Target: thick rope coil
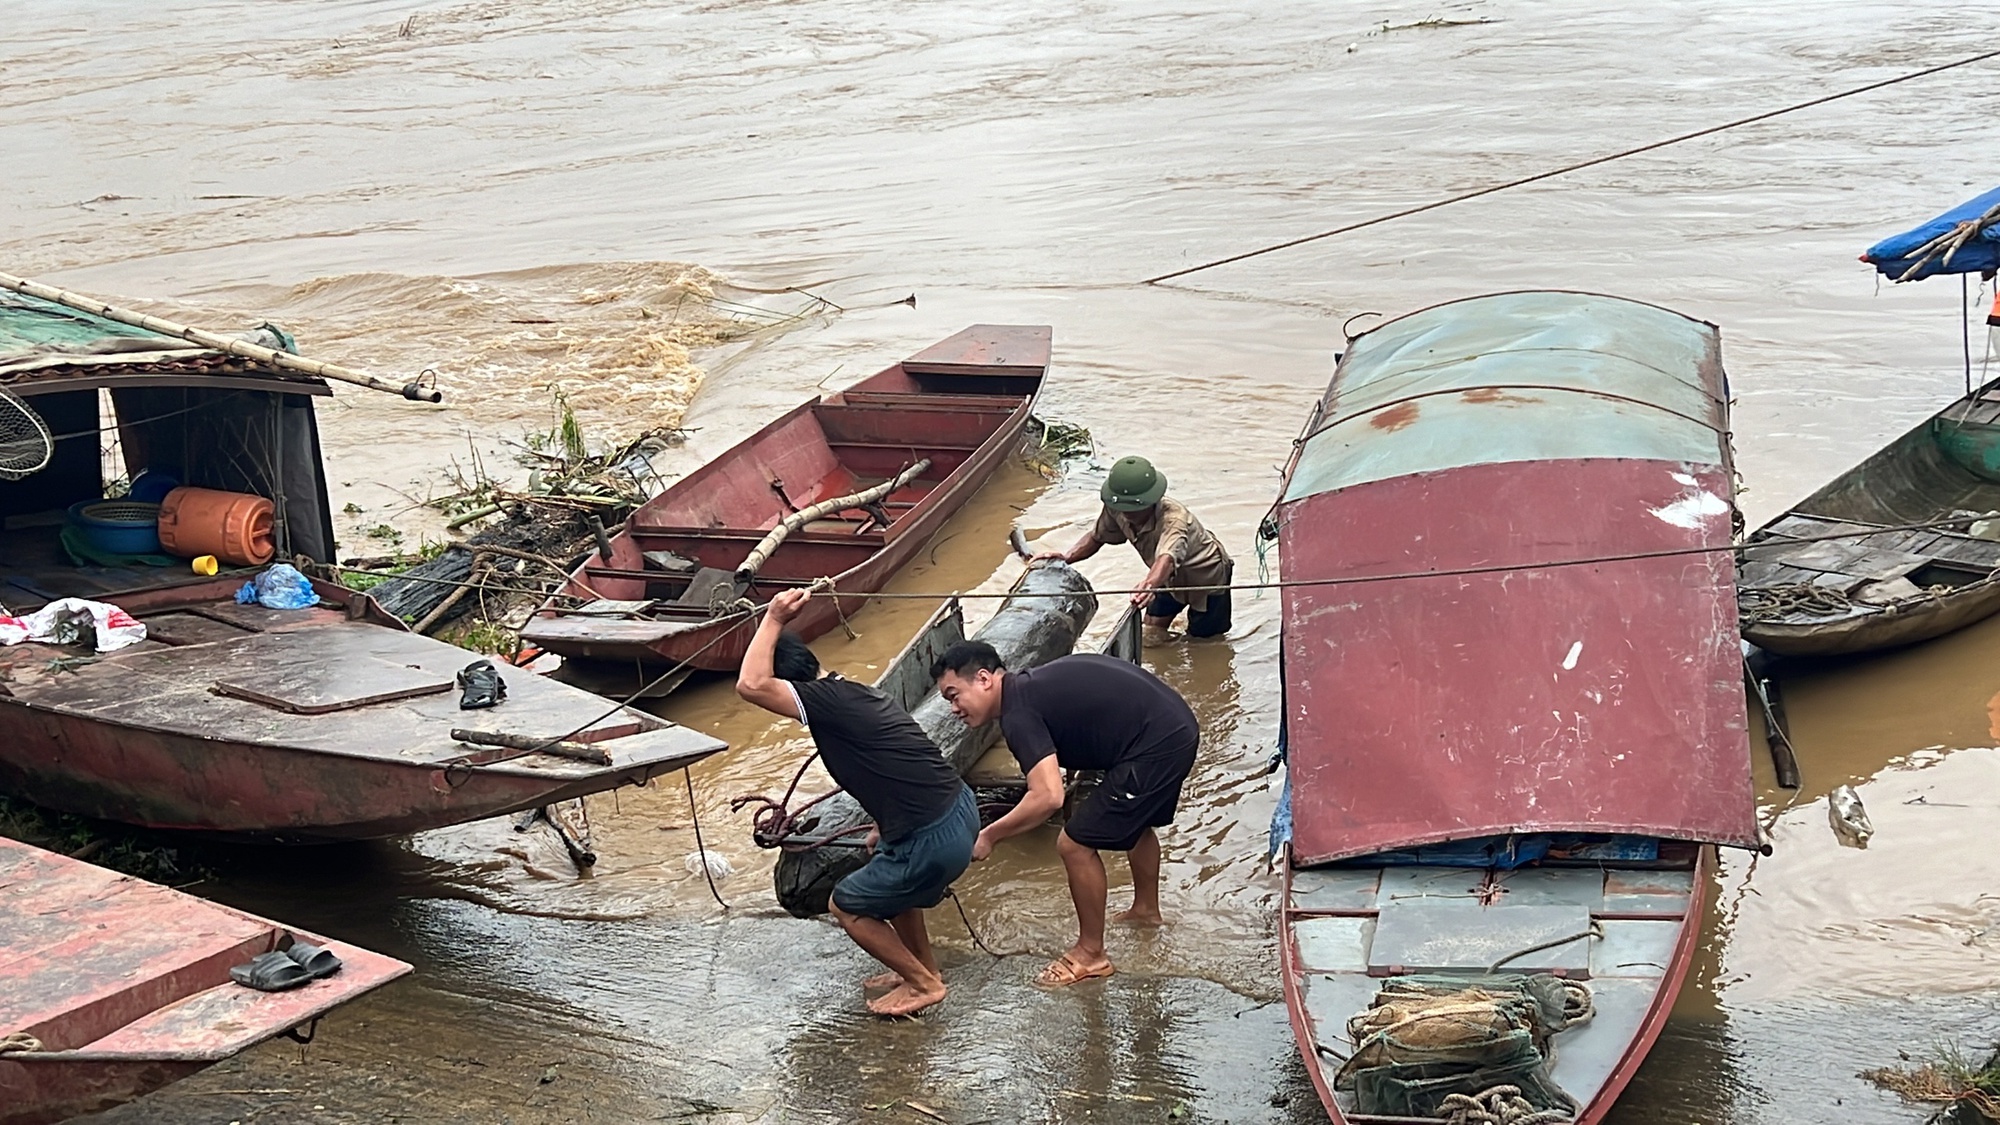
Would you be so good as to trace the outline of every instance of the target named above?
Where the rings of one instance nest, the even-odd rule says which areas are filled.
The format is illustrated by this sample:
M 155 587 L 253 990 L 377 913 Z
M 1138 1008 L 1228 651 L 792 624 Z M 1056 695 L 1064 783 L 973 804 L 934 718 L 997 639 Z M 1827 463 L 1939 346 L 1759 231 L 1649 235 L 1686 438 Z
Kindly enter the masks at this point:
M 1566 1109 L 1539 1109 L 1522 1097 L 1519 1087 L 1511 1085 L 1497 1085 L 1475 1095 L 1449 1094 L 1440 1103 L 1446 1125 L 1563 1125 L 1574 1120 L 1574 1115 Z

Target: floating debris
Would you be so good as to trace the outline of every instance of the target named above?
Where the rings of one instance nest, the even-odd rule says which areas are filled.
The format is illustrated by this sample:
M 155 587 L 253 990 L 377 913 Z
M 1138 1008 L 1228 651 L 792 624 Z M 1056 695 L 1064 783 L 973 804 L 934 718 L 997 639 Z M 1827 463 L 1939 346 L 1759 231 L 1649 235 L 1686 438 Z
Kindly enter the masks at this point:
M 1914 1067 L 1895 1066 L 1865 1070 L 1858 1076 L 1909 1101 L 1943 1106 L 1926 1121 L 1948 1125 L 1980 1125 L 2000 1121 L 2000 1048 L 1981 1065 L 1975 1067 L 1955 1044 L 1940 1049 L 1938 1058 Z
M 1830 825 L 1842 844 L 1864 849 L 1874 830 L 1861 800 L 1853 786 L 1843 785 L 1831 790 L 1828 800 L 1828 812 Z
M 1030 421 L 1032 446 L 1024 457 L 1027 465 L 1050 481 L 1059 481 L 1065 474 L 1066 468 L 1075 463 L 1087 463 L 1094 458 L 1097 449 L 1089 428 L 1064 422 L 1035 418 Z

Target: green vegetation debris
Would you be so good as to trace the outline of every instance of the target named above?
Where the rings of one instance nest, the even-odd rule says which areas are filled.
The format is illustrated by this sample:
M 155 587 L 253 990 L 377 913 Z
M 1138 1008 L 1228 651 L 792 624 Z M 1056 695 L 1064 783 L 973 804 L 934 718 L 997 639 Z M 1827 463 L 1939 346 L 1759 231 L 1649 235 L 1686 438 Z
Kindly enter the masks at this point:
M 1060 480 L 1069 466 L 1076 463 L 1087 463 L 1095 456 L 1096 448 L 1091 432 L 1084 426 L 1058 421 L 1035 418 L 1031 422 L 1034 444 L 1025 457 L 1027 465 L 1051 481 Z
M 207 872 L 183 858 L 176 847 L 165 845 L 159 836 L 138 829 L 49 810 L 12 797 L 0 796 L 0 835 L 153 882 L 184 885 L 207 877 Z
M 1956 1043 L 1940 1045 L 1936 1058 L 1913 1067 L 1893 1066 L 1862 1071 L 1860 1077 L 1909 1101 L 1942 1106 L 1926 1122 L 1966 1125 L 2000 1122 L 2000 1047 L 1981 1064 L 1973 1065 Z

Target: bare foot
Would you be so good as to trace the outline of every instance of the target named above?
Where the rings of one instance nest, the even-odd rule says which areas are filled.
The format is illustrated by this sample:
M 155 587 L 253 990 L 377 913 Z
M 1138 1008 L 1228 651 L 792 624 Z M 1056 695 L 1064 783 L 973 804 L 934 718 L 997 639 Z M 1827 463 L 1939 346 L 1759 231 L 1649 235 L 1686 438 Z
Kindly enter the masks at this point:
M 871 991 L 896 988 L 904 984 L 903 978 L 897 973 L 893 971 L 886 971 L 867 978 L 862 984 L 864 991 Z
M 1163 916 L 1157 908 L 1143 911 L 1136 907 L 1112 915 L 1111 921 L 1122 924 L 1138 926 L 1163 926 Z
M 912 1016 L 943 1000 L 947 994 L 947 987 L 940 981 L 933 990 L 921 991 L 907 984 L 900 985 L 892 991 L 867 1003 L 869 1010 L 879 1016 L 892 1017 Z

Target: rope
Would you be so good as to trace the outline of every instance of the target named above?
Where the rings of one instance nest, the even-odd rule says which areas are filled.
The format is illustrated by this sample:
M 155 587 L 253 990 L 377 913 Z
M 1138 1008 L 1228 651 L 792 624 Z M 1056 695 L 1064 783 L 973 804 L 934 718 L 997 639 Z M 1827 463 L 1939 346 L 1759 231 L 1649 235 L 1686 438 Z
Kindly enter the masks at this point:
M 1445 1096 L 1439 1105 L 1445 1125 L 1555 1125 L 1572 1122 L 1576 1117 L 1569 1109 L 1540 1109 L 1524 1099 L 1518 1086 L 1502 1084 L 1491 1087 L 1475 1095 L 1453 1093 Z
M 1762 541 L 1701 547 L 1675 548 L 1540 562 L 1502 564 L 1323 578 L 1281 580 L 1213 586 L 1181 585 L 1093 591 L 1098 596 L 1126 595 L 1143 592 L 1174 594 L 1223 590 L 1242 591 L 1348 585 L 1371 582 L 1516 572 L 1652 559 L 1703 555 L 1860 538 L 1906 531 L 1949 528 L 1988 518 L 2000 518 L 2000 513 L 1984 513 L 1924 522 L 1810 536 L 1778 536 Z M 1021 597 L 1064 597 L 1068 594 L 1018 594 L 1014 591 L 930 592 L 882 592 L 869 593 L 870 598 L 940 600 L 945 598 L 978 599 Z
M 36 1052 L 43 1050 L 43 1044 L 39 1039 L 24 1032 L 15 1032 L 0 1038 L 0 1056 L 12 1053 Z
M 1526 955 L 1564 945 L 1579 939 L 1589 938 L 1602 940 L 1604 936 L 1601 924 L 1594 918 L 1587 929 L 1580 932 L 1544 942 L 1515 951 L 1489 965 L 1485 971 L 1486 975 L 1496 973 L 1501 967 Z
M 685 766 L 682 770 L 690 804 L 691 820 L 697 846 L 697 854 L 700 858 L 702 870 L 711 894 L 724 911 L 728 910 L 729 906 L 719 893 L 710 867 L 699 821 L 698 807 L 692 785 L 691 770 Z
M 1795 614 L 1817 617 L 1844 615 L 1856 608 L 1855 603 L 1842 591 L 1810 583 L 1798 583 L 1777 586 L 1745 588 L 1739 592 L 1739 615 L 1745 624 L 1769 621 Z M 1878 610 L 1883 607 L 1869 607 Z
M 958 913 L 970 939 L 977 948 L 996 958 L 1003 958 L 1022 955 L 1032 951 L 1024 949 L 1004 953 L 994 950 L 986 944 L 974 927 L 961 901 L 953 888 L 947 888 L 945 894 L 952 902 Z
M 1545 180 L 1628 157 L 1652 151 L 1858 95 L 1999 57 L 1998 49 L 1713 126 L 1441 199 L 1316 233 L 1144 279 L 1141 284 L 1148 285 L 1309 243 Z

